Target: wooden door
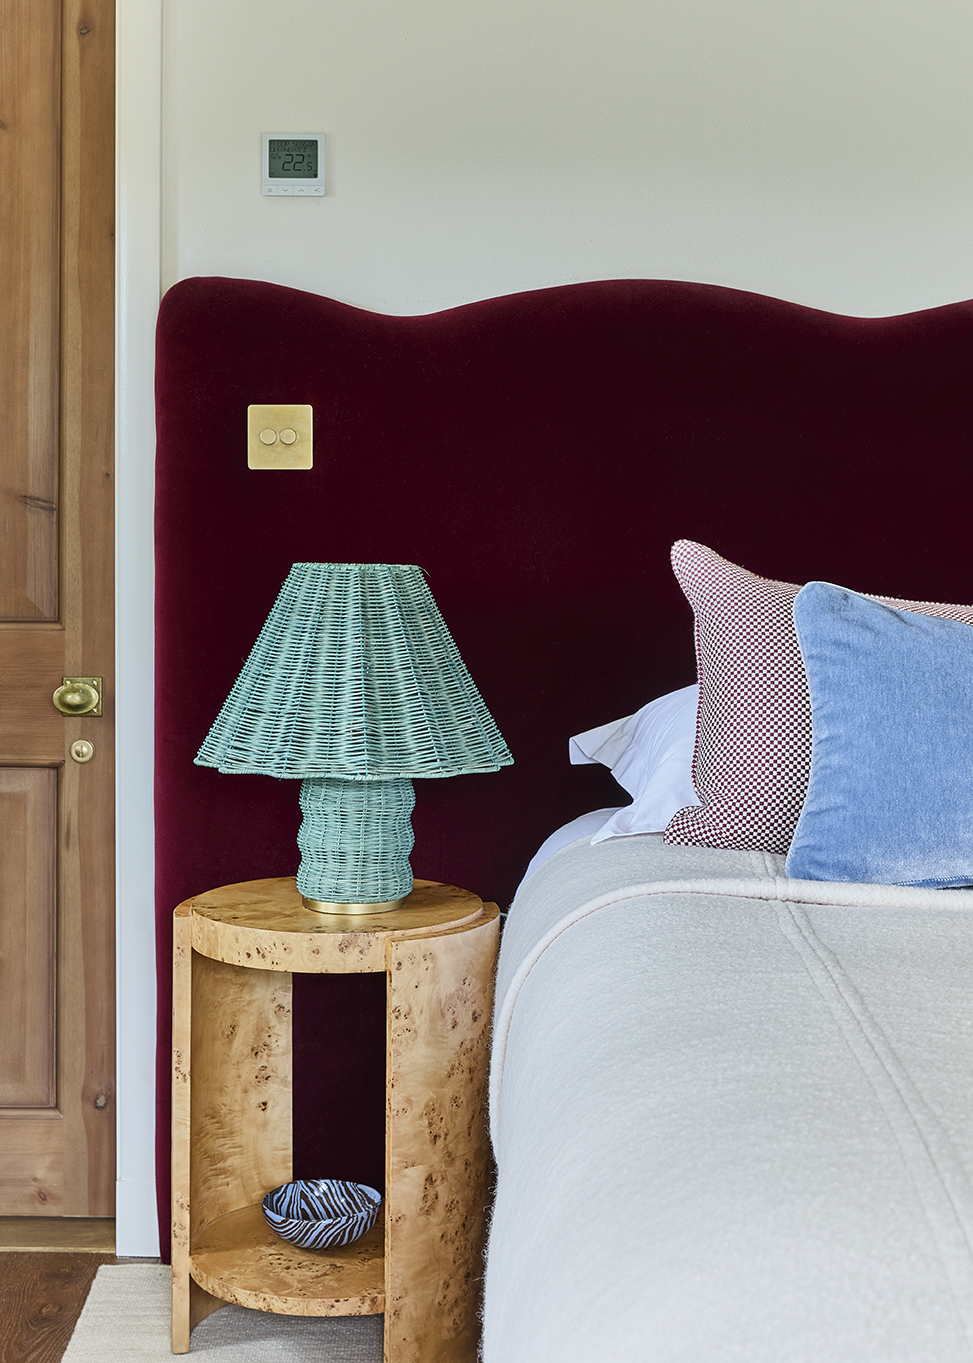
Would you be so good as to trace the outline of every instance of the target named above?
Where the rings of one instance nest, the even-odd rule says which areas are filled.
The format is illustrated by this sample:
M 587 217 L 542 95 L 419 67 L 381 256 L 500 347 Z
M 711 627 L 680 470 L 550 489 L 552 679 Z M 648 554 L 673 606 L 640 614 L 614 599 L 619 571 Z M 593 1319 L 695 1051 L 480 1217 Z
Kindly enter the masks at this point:
M 112 0 L 0 0 L 0 1215 L 112 1216 L 114 1192 L 113 697 L 113 173 L 114 9 Z M 52 694 L 64 676 L 104 676 L 106 691 L 103 717 L 65 718 L 53 707 Z M 72 760 L 70 746 L 81 738 L 94 745 L 94 757 L 84 764 Z

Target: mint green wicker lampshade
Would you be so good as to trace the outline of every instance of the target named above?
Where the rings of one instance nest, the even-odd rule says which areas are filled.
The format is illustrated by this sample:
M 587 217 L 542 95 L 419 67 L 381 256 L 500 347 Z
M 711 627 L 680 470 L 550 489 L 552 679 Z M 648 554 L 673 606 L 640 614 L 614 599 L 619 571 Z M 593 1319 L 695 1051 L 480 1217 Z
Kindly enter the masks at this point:
M 308 906 L 332 912 L 373 912 L 396 906 L 411 889 L 413 780 L 499 770 L 513 759 L 462 660 L 418 567 L 405 564 L 294 564 L 244 666 L 195 760 L 226 773 L 250 773 L 302 779 L 299 888 Z

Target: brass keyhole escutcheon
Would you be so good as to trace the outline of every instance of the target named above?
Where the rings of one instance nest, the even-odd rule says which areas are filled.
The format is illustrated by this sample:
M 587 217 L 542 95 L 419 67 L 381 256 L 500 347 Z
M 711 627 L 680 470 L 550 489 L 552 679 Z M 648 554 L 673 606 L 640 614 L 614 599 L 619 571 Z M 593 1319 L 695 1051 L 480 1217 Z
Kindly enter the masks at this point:
M 83 764 L 88 762 L 93 758 L 95 750 L 93 744 L 88 740 L 78 740 L 71 744 L 69 751 L 72 758 L 75 762 Z
M 55 706 L 64 716 L 84 716 L 99 717 L 102 713 L 102 677 L 64 677 L 61 685 L 54 691 L 52 699 Z

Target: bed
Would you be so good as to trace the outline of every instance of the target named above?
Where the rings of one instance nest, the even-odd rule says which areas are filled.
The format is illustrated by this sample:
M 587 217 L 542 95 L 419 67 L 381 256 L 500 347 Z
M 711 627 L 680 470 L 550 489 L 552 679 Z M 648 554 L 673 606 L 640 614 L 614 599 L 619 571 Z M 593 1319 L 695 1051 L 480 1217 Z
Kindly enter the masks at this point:
M 971 1221 L 973 1030 L 965 718 L 965 642 L 973 599 L 964 486 L 973 428 L 973 306 L 965 303 L 891 320 L 846 318 L 710 285 L 609 280 L 484 301 L 424 318 L 384 317 L 253 280 L 184 280 L 163 300 L 159 333 L 157 814 L 160 990 L 160 1198 L 167 1227 L 167 939 L 173 905 L 209 886 L 294 871 L 297 804 L 284 781 L 223 777 L 191 760 L 292 561 L 418 562 L 516 762 L 497 775 L 419 784 L 414 870 L 511 905 L 498 972 L 491 1110 L 498 1176 L 485 1278 L 484 1363 L 553 1359 L 965 1359 L 973 1356 Z M 370 977 L 352 978 L 340 999 L 295 999 L 295 1175 L 329 1166 L 381 1183 L 382 1039 L 354 1026 Z M 884 786 L 916 797 L 891 813 L 882 800 L 861 820 L 854 781 L 868 766 L 853 743 L 857 638 L 892 635 L 872 680 L 916 676 L 915 645 L 950 682 L 894 723 L 881 720 L 897 697 L 877 693 L 869 735 L 922 732 L 921 773 Z M 665 750 L 675 793 L 659 828 L 629 827 L 624 720 L 657 699 L 691 691 L 691 735 Z M 316 465 L 307 474 L 255 475 L 240 452 L 248 402 L 312 402 Z M 770 610 L 738 629 L 741 590 Z M 812 757 L 840 786 L 819 786 L 807 819 Z M 339 1023 L 350 1040 L 339 1053 L 327 1041 Z
M 821 582 L 797 590 L 752 578 L 698 545 L 679 544 L 672 554 L 694 597 L 700 684 L 572 741 L 576 760 L 604 760 L 621 779 L 633 803 L 572 821 L 543 845 L 513 903 L 501 951 L 494 1023 L 491 1119 L 498 1174 L 487 1274 L 484 1359 L 914 1360 L 970 1358 L 973 1300 L 973 1093 L 971 977 L 973 962 L 973 752 L 967 732 L 973 699 L 973 639 L 964 607 L 885 603 Z M 792 596 L 793 628 L 809 687 L 787 669 L 788 638 L 770 619 L 774 595 Z M 746 701 L 747 725 L 725 714 Z

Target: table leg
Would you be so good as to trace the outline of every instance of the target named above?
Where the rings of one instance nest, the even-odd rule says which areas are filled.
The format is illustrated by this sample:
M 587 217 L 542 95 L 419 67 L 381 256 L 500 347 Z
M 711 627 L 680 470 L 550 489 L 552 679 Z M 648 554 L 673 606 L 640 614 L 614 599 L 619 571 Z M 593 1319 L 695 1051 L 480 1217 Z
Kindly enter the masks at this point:
M 493 978 L 499 919 L 487 914 L 468 927 L 430 937 L 392 940 L 387 944 L 388 1008 L 385 1363 L 475 1363 L 479 1334 L 478 1308 L 482 1278 L 490 1159 L 487 1123 L 487 1086 Z
M 190 1076 L 192 973 L 191 919 L 177 914 L 174 919 L 172 1050 L 172 1233 L 171 1246 L 172 1280 L 171 1348 L 174 1354 L 189 1352 L 190 1346 L 190 1278 L 189 1274 L 190 1214 Z

